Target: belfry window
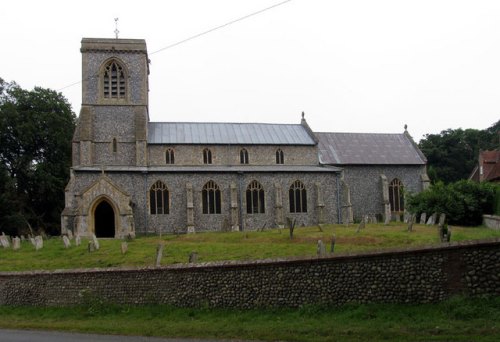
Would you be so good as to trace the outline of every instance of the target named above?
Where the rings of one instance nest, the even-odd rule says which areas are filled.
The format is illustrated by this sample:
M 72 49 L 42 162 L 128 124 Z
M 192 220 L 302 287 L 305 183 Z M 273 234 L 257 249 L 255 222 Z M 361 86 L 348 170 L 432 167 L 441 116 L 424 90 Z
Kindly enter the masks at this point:
M 126 82 L 124 69 L 117 61 L 113 60 L 105 65 L 103 76 L 103 94 L 104 98 L 109 99 L 124 99 L 126 95 Z
M 276 152 L 276 164 L 284 164 L 284 154 L 282 150 L 280 149 L 279 148 Z
M 156 181 L 150 189 L 150 212 L 152 215 L 161 214 L 169 214 L 169 192 L 167 187 L 162 181 Z
M 175 159 L 174 150 L 170 148 L 166 150 L 166 164 L 173 164 L 175 163 Z
M 246 199 L 247 213 L 250 214 L 265 213 L 265 209 L 264 190 L 259 182 L 255 180 L 248 185 L 246 192 Z
M 301 181 L 297 180 L 291 185 L 289 191 L 289 195 L 290 213 L 307 213 L 307 196 L 306 189 L 304 185 Z
M 399 179 L 395 178 L 396 179 L 393 179 L 389 185 L 389 199 L 391 210 L 391 212 L 403 212 L 404 210 L 404 189 L 403 184 Z
M 203 214 L 221 214 L 221 192 L 217 184 L 213 181 L 208 181 L 204 186 L 202 192 L 202 204 Z
M 206 164 L 212 164 L 212 153 L 210 149 L 207 148 L 203 150 L 203 163 Z
M 249 162 L 248 151 L 244 148 L 240 150 L 240 164 L 248 164 Z

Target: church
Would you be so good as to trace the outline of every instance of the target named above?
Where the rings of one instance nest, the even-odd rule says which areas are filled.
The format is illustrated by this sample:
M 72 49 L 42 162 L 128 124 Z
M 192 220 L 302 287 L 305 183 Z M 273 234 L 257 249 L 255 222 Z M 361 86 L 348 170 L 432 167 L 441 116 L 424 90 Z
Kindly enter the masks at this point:
M 404 213 L 404 193 L 422 191 L 430 184 L 426 171 L 426 159 L 406 130 L 400 134 L 314 132 L 302 114 L 301 122 L 288 124 L 183 122 L 150 122 L 148 107 L 148 86 L 149 64 L 146 41 L 138 39 L 104 39 L 84 38 L 81 43 L 82 63 L 82 104 L 72 143 L 72 164 L 70 180 L 65 190 L 65 208 L 61 215 L 62 235 L 70 231 L 81 236 L 116 237 L 134 236 L 138 234 L 189 233 L 208 231 L 241 231 L 280 227 L 288 225 L 305 226 L 327 223 L 348 223 L 368 216 L 384 220 L 399 220 Z

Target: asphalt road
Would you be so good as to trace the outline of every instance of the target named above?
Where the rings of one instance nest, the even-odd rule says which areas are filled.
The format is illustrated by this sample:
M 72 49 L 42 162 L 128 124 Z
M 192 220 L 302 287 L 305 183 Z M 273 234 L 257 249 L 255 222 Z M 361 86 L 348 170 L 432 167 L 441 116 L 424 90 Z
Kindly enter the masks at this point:
M 99 335 L 95 334 L 86 334 L 62 332 L 50 331 L 24 330 L 20 330 L 0 329 L 0 342 L 69 342 L 67 341 L 75 342 L 155 342 L 216 342 L 222 340 L 209 340 L 191 339 L 159 338 L 136 336 Z M 224 340 L 224 342 L 228 342 L 231 340 Z

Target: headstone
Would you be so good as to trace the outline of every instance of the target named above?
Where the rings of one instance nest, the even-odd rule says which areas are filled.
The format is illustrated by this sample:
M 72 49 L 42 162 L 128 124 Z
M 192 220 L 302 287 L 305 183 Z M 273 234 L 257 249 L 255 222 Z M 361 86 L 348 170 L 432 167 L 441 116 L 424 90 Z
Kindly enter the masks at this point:
M 331 241 L 330 252 L 330 253 L 334 253 L 334 249 L 336 240 L 336 238 L 335 234 L 334 234 Z
M 21 242 L 26 241 L 26 237 L 23 235 L 20 236 Z
M 378 221 L 377 216 L 378 215 L 374 214 L 372 216 L 372 223 L 374 224 L 378 224 Z
M 431 221 L 432 223 L 430 224 L 435 225 L 437 221 L 437 215 L 438 215 L 437 213 L 433 213 L 431 217 L 432 221 Z
M 43 248 L 43 240 L 42 236 L 38 235 L 39 236 L 35 236 L 34 241 L 35 239 L 35 250 L 39 250 Z
M 34 238 L 32 237 L 30 237 L 30 241 L 35 248 L 36 246 L 36 242 Z
M 408 219 L 408 225 L 407 230 L 410 232 L 412 232 L 413 228 L 413 225 L 416 220 L 416 214 L 411 215 Z
M 326 255 L 326 249 L 324 243 L 323 244 L 322 240 L 318 240 L 317 245 L 317 255 L 320 257 L 322 257 Z
M 64 235 L 62 239 L 63 239 L 64 246 L 65 248 L 69 248 L 71 245 L 70 238 L 69 240 L 68 236 Z
M 426 213 L 424 212 L 425 213 L 421 213 L 420 219 L 419 223 L 421 224 L 425 224 L 426 222 Z
M 9 240 L 6 235 L 5 236 L 2 232 L 2 235 L 0 237 L 0 244 L 1 244 L 3 248 L 10 248 L 10 244 Z
M 93 244 L 94 244 L 95 250 L 99 250 L 100 247 L 99 242 L 95 234 L 91 234 L 93 235 L 91 236 Z
M 365 223 L 364 216 L 363 218 L 358 226 L 357 231 L 358 232 L 360 232 L 360 230 L 365 228 Z
M 191 252 L 189 256 L 189 263 L 195 263 L 197 262 L 198 254 L 197 252 Z
M 19 250 L 21 247 L 21 239 L 18 237 L 16 237 L 12 239 L 12 246 L 13 250 Z
M 444 226 L 446 218 L 446 214 L 445 213 L 441 213 L 439 217 L 439 226 Z
M 94 242 L 89 240 L 88 243 L 88 244 L 87 248 L 89 253 L 91 253 L 95 251 L 95 247 Z
M 128 250 L 128 246 L 127 242 L 122 242 L 121 245 L 121 252 L 122 254 L 126 254 Z
M 156 267 L 160 267 L 161 266 L 161 262 L 163 251 L 164 245 L 163 243 L 159 243 L 156 249 L 156 260 L 155 265 Z
M 76 235 L 75 238 L 75 246 L 80 246 L 81 244 L 81 239 L 79 235 Z
M 67 233 L 68 238 L 71 240 L 72 240 L 74 236 L 72 231 L 70 230 L 68 230 Z

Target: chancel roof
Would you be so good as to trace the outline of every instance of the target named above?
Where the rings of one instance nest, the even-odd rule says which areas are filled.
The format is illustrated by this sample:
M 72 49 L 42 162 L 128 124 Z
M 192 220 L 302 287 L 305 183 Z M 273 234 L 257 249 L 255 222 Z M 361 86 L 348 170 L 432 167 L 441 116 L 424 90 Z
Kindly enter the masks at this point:
M 356 133 L 314 133 L 319 140 L 318 146 L 321 164 L 338 165 L 362 165 L 367 164 L 374 165 L 424 165 L 426 162 L 426 158 L 407 134 L 408 133 L 398 134 Z
M 305 127 L 299 124 L 274 124 L 252 123 L 200 123 L 162 122 L 150 122 L 148 128 L 148 144 L 216 144 L 265 145 L 315 145 L 316 143 L 308 133 Z

